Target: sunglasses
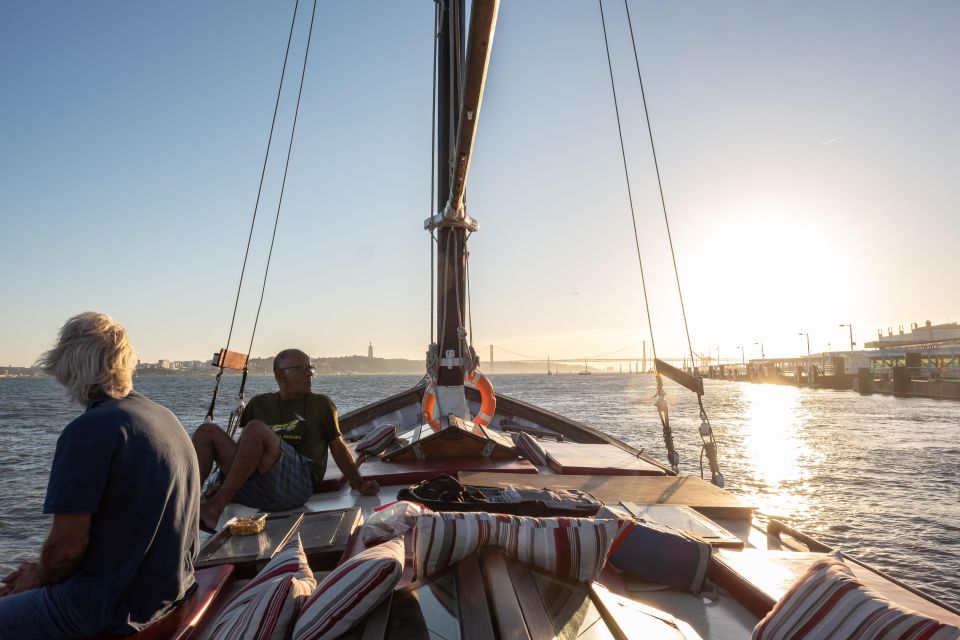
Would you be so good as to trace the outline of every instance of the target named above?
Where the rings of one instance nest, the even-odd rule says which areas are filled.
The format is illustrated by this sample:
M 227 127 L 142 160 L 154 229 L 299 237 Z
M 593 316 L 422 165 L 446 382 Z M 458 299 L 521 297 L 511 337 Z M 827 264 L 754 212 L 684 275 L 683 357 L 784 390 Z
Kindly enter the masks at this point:
M 316 371 L 316 367 L 311 365 L 304 365 L 300 366 L 295 366 L 283 367 L 279 370 L 283 371 L 294 370 L 304 374 L 314 375 Z

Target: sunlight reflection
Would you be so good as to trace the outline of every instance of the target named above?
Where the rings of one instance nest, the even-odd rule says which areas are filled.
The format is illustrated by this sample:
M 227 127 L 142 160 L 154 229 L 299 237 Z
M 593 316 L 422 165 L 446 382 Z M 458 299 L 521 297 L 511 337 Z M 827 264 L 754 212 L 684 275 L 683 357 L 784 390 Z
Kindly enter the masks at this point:
M 805 463 L 813 454 L 802 435 L 803 427 L 809 417 L 799 399 L 800 389 L 789 386 L 757 384 L 744 386 L 743 397 L 746 420 L 742 432 L 744 451 L 754 467 L 754 475 L 756 483 L 754 500 L 763 512 L 772 515 L 801 515 L 810 511 L 812 495 L 806 479 Z

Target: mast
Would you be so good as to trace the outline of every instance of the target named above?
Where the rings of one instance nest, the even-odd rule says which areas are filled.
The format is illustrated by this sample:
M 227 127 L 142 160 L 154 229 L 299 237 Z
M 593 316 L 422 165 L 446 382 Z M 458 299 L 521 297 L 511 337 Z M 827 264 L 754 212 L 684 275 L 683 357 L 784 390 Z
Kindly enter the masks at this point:
M 437 80 L 437 199 L 440 210 L 423 224 L 426 229 L 436 231 L 438 252 L 437 271 L 437 318 L 438 400 L 443 414 L 454 413 L 468 418 L 463 389 L 464 374 L 473 357 L 468 348 L 466 305 L 466 239 L 468 232 L 477 231 L 480 225 L 466 214 L 465 190 L 498 8 L 499 0 L 475 0 L 472 4 L 468 47 L 464 47 L 465 17 L 465 0 L 449 0 L 438 3 L 439 17 Z

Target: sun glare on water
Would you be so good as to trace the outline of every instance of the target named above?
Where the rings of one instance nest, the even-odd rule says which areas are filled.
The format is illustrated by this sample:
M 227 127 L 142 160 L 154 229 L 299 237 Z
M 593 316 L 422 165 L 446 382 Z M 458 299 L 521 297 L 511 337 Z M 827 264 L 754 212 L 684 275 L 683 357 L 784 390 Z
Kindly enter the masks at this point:
M 813 453 L 806 444 L 803 429 L 809 417 L 800 401 L 798 389 L 790 386 L 766 385 L 745 385 L 743 393 L 745 422 L 742 427 L 742 439 L 746 457 L 754 467 L 755 486 L 750 488 L 751 498 L 763 513 L 780 516 L 801 516 L 809 511 L 812 498 L 806 478 L 806 464 Z

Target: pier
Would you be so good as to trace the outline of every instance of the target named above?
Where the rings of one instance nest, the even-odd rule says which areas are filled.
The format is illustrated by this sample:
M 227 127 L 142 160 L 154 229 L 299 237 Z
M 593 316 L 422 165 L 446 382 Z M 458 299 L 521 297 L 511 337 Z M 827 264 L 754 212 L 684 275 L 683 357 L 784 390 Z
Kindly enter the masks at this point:
M 752 359 L 744 363 L 731 363 L 707 366 L 703 372 L 704 377 L 713 379 L 789 385 L 825 389 L 857 391 L 862 394 L 884 394 L 902 397 L 918 397 L 960 400 L 960 340 L 863 351 L 822 353 L 799 357 Z

